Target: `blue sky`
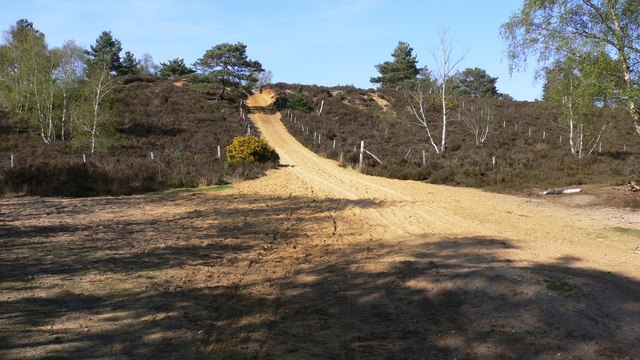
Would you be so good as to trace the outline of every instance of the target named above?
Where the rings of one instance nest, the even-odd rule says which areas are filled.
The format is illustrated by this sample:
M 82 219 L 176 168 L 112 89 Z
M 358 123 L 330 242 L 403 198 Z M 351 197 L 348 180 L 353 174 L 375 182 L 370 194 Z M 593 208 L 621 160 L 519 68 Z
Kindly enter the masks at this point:
M 94 44 L 101 31 L 108 30 L 123 43 L 123 51 L 131 51 L 138 59 L 145 53 L 151 54 L 157 64 L 180 56 L 190 65 L 216 44 L 242 42 L 246 44 L 249 58 L 262 62 L 264 68 L 272 71 L 274 82 L 326 85 L 351 85 L 371 89 L 370 77 L 378 75 L 374 65 L 391 59 L 391 53 L 399 41 L 406 41 L 413 47 L 420 66 L 435 67 L 431 52 L 437 45 L 439 28 L 447 28 L 459 54 L 466 54 L 459 70 L 469 67 L 480 67 L 498 79 L 498 90 L 511 95 L 518 100 L 532 100 L 541 97 L 541 83 L 534 81 L 533 65 L 527 72 L 509 75 L 504 43 L 499 35 L 499 26 L 521 7 L 522 0 L 426 0 L 418 1 L 386 0 L 273 0 L 215 1 L 133 0 L 129 1 L 73 0 L 1 0 L 0 27 L 5 31 L 20 18 L 27 18 L 45 35 L 50 46 L 61 46 L 64 41 L 72 39 L 84 47 Z

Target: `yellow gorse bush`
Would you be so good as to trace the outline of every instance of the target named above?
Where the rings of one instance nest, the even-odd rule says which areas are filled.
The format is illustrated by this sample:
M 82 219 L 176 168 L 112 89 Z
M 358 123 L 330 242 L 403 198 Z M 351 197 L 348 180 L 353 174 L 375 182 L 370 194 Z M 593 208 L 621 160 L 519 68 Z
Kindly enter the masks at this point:
M 237 164 L 248 164 L 256 162 L 264 163 L 266 162 L 278 160 L 278 156 L 274 149 L 264 140 L 251 135 L 244 135 L 235 137 L 231 145 L 227 146 L 227 153 L 228 163 L 232 165 Z

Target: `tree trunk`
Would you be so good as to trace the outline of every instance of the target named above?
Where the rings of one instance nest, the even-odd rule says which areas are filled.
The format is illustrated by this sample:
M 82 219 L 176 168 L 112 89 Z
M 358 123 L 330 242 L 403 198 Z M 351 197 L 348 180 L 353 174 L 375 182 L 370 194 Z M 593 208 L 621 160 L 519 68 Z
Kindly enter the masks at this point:
M 218 96 L 218 100 L 223 100 L 223 98 L 226 88 L 226 81 L 223 79 L 221 79 L 221 83 L 222 89 L 219 95 Z
M 63 102 L 62 106 L 61 125 L 61 140 L 64 141 L 65 139 L 65 127 L 67 111 L 67 92 L 66 87 L 63 91 Z
M 447 120 L 446 97 L 446 82 L 447 78 L 445 77 L 443 82 L 442 85 L 442 95 L 441 93 L 442 99 L 442 134 L 440 152 L 444 152 L 446 144 L 446 132 Z
M 569 104 L 569 140 L 571 151 L 571 153 L 575 155 L 576 153 L 576 148 L 574 142 L 574 115 L 573 110 L 572 101 L 570 98 L 567 100 Z
M 582 122 L 580 125 L 579 135 L 578 148 L 578 157 L 581 158 L 583 157 L 583 145 L 584 129 L 584 125 Z

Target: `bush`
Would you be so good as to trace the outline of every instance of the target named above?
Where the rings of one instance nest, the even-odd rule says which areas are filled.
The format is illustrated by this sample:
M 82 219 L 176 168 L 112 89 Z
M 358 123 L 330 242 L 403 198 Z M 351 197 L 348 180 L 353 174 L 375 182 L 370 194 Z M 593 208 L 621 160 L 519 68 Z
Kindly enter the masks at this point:
M 289 100 L 287 104 L 290 109 L 303 111 L 309 113 L 312 109 L 312 107 L 302 94 L 298 93 L 295 93 Z
M 227 148 L 227 156 L 229 164 L 233 165 L 238 164 L 265 163 L 279 160 L 279 156 L 271 146 L 264 140 L 251 135 L 236 136 L 231 144 Z

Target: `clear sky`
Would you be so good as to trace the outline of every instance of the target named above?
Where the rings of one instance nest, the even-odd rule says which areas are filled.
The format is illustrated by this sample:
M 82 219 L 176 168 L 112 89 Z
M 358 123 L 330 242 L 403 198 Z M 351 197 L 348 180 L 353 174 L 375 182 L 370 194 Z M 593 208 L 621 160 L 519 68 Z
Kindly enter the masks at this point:
M 130 51 L 140 59 L 145 52 L 151 54 L 157 64 L 178 57 L 192 64 L 214 45 L 225 42 L 246 43 L 249 59 L 261 61 L 264 68 L 272 71 L 274 82 L 326 85 L 352 85 L 363 88 L 372 88 L 369 78 L 378 75 L 374 65 L 391 59 L 391 53 L 399 41 L 409 42 L 421 66 L 435 67 L 431 54 L 437 45 L 439 28 L 447 28 L 459 54 L 466 54 L 459 68 L 480 67 L 498 79 L 498 90 L 520 100 L 532 100 L 541 97 L 541 83 L 534 81 L 533 63 L 527 72 L 509 75 L 504 43 L 499 35 L 499 26 L 522 6 L 522 0 L 248 0 L 241 1 L 221 0 L 110 0 L 0 0 L 0 26 L 4 32 L 19 19 L 26 18 L 45 34 L 50 47 L 60 46 L 67 40 L 74 40 L 84 48 L 94 44 L 101 31 L 108 30 L 123 43 L 123 51 Z

